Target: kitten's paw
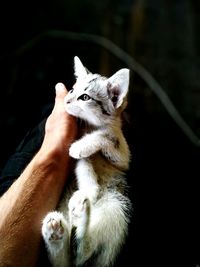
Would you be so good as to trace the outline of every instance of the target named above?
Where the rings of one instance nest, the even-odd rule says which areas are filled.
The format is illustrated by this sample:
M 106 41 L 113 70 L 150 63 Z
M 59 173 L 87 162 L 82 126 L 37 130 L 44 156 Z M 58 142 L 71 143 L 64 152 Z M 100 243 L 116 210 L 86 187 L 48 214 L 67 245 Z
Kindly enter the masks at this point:
M 69 151 L 69 155 L 73 158 L 77 159 L 86 158 L 92 155 L 94 152 L 90 150 L 88 145 L 87 143 L 87 147 L 88 148 L 84 149 L 83 143 L 82 143 L 78 141 L 75 142 L 70 146 Z
M 88 223 L 90 211 L 90 202 L 89 200 L 84 193 L 80 190 L 79 190 L 75 192 L 71 198 L 68 205 L 71 223 L 72 225 L 77 227 L 81 225 L 87 225 Z
M 48 214 L 43 221 L 42 228 L 42 234 L 45 241 L 45 242 L 50 243 L 62 242 L 68 235 L 66 222 L 62 214 L 58 212 L 52 212 Z
M 78 142 L 74 142 L 70 147 L 69 150 L 69 154 L 72 158 L 79 159 L 81 158 L 80 144 L 79 146 Z

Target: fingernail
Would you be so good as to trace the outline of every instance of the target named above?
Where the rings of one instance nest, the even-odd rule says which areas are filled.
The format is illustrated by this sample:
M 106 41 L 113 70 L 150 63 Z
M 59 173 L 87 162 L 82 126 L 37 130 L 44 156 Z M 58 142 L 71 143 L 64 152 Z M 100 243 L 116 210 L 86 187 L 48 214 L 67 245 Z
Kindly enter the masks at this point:
M 63 90 L 65 87 L 63 83 L 57 83 L 55 87 L 56 91 L 63 91 Z

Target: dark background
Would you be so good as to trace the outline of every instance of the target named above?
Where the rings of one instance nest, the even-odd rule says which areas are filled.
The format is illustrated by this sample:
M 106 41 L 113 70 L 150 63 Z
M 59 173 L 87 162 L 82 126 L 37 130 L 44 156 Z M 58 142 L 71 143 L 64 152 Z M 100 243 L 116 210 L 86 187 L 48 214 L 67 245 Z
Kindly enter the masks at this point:
M 34 126 L 41 118 L 43 107 L 54 101 L 54 88 L 56 83 L 61 81 L 70 89 L 74 81 L 73 72 L 73 56 L 78 55 L 89 70 L 108 76 L 123 67 L 131 68 L 131 76 L 128 112 L 129 122 L 125 122 L 125 133 L 132 152 L 132 160 L 128 180 L 134 209 L 128 239 L 116 266 L 196 266 L 200 265 L 199 175 L 200 159 L 198 137 L 200 132 L 200 2 L 193 0 L 151 0 L 120 0 L 116 1 L 104 0 L 99 1 L 85 0 L 80 1 L 74 0 L 39 1 L 35 0 L 23 3 L 19 1 L 8 1 L 0 7 L 0 118 L 1 140 L 0 166 L 1 169 L 29 128 Z M 171 104 L 177 109 L 185 124 L 177 123 L 176 113 L 169 114 Z M 159 94 L 163 90 L 172 101 L 169 102 L 165 94 L 161 101 Z M 100 37 L 104 37 L 112 42 L 111 44 Z M 117 51 L 113 43 L 122 49 Z

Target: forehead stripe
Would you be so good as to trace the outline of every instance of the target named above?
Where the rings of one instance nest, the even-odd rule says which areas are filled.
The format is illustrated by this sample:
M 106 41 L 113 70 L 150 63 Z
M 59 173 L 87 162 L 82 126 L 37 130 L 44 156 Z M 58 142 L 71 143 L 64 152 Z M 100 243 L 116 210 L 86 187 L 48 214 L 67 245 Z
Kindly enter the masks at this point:
M 96 77 L 94 78 L 89 81 L 89 85 L 83 90 L 86 91 L 89 87 L 91 82 L 92 82 L 98 79 L 98 77 Z
M 100 107 L 102 111 L 103 114 L 108 116 L 112 115 L 106 111 L 103 106 L 102 102 L 93 98 L 90 98 L 97 103 Z

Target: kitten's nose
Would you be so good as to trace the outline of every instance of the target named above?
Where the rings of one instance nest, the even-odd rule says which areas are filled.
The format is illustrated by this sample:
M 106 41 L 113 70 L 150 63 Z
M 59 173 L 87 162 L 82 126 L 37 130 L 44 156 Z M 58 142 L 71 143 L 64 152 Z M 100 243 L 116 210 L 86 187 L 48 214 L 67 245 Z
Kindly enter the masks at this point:
M 71 100 L 67 100 L 66 104 L 67 102 L 67 104 L 71 103 Z

